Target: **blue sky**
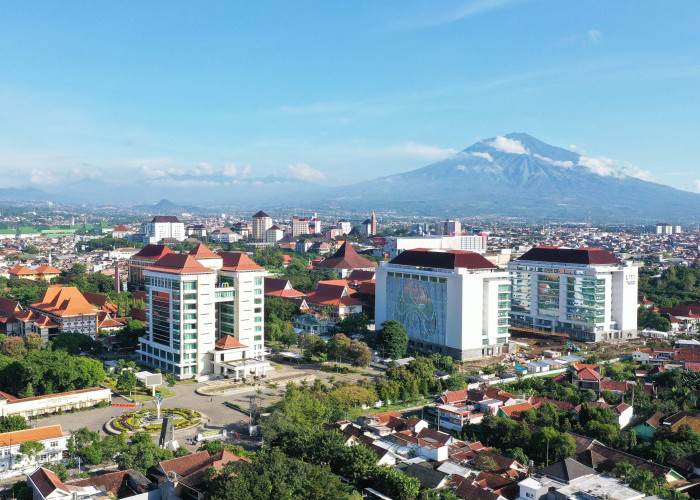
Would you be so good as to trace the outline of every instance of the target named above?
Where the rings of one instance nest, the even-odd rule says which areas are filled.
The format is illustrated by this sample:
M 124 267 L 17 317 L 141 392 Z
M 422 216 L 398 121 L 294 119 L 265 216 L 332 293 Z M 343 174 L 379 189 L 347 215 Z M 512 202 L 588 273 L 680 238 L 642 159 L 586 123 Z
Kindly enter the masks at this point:
M 555 146 L 572 147 L 589 156 L 603 156 L 633 168 L 654 181 L 700 192 L 700 112 L 700 3 L 692 2 L 485 0 L 423 2 L 406 1 L 164 2 L 0 2 L 0 172 L 6 186 L 31 186 L 50 190 L 83 179 L 96 179 L 120 187 L 138 180 L 177 185 L 293 178 L 334 186 L 421 167 L 484 138 L 521 130 Z

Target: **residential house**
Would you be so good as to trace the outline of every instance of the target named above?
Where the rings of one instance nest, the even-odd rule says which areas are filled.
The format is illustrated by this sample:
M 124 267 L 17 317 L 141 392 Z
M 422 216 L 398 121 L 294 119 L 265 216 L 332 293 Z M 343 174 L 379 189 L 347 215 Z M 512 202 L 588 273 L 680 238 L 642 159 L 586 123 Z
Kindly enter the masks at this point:
M 186 456 L 160 462 L 149 470 L 149 474 L 161 487 L 163 494 L 163 498 L 190 498 L 196 500 L 201 500 L 205 498 L 206 491 L 206 482 L 211 471 L 220 473 L 226 464 L 237 462 L 252 462 L 247 458 L 238 456 L 225 450 L 210 455 L 207 451 L 199 452 Z
M 540 471 L 536 477 L 528 477 L 519 483 L 519 494 L 516 500 L 571 500 L 575 499 L 600 500 L 612 498 L 619 500 L 640 500 L 645 498 L 645 494 L 629 487 L 617 479 L 599 474 L 591 468 L 571 458 L 567 458 Z
M 35 468 L 37 463 L 58 462 L 63 459 L 63 454 L 67 449 L 67 444 L 70 434 L 64 434 L 60 425 L 55 425 L 2 433 L 0 433 L 0 471 L 6 474 L 19 475 L 29 468 Z M 31 441 L 40 443 L 45 447 L 35 456 L 30 456 L 20 453 L 21 444 Z
M 319 312 L 332 318 L 343 318 L 353 314 L 358 314 L 362 313 L 363 306 L 362 302 L 351 296 L 351 291 L 346 280 L 329 280 L 318 282 L 316 289 L 308 294 L 305 299 L 310 309 Z
M 31 280 L 33 281 L 37 279 L 37 274 L 34 270 L 24 266 L 16 266 L 8 271 L 8 277 L 11 279 L 20 279 Z
M 60 276 L 60 271 L 54 267 L 47 265 L 42 265 L 33 270 L 36 272 L 36 279 L 41 280 L 49 281 Z

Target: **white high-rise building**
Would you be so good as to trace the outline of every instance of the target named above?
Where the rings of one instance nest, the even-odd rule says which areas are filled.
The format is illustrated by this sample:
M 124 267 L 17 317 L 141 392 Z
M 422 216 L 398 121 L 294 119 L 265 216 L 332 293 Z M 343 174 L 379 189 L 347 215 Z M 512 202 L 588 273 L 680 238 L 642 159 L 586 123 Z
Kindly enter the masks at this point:
M 383 252 L 388 254 L 390 258 L 395 257 L 405 250 L 418 248 L 422 248 L 440 250 L 462 250 L 473 251 L 479 253 L 485 253 L 487 249 L 488 236 L 485 232 L 478 235 L 448 236 L 428 236 L 386 237 Z
M 146 226 L 145 242 L 151 244 L 157 244 L 165 238 L 172 239 L 179 241 L 184 241 L 186 238 L 184 223 L 180 222 L 176 216 L 155 216 Z
M 241 252 L 223 252 L 216 254 L 203 245 L 199 245 L 188 254 L 167 254 L 145 270 L 148 316 L 146 337 L 141 338 L 139 354 L 142 363 L 183 378 L 230 374 L 236 378 L 246 378 L 251 375 L 264 375 L 269 365 L 264 359 L 264 288 L 263 281 L 266 271 Z
M 292 236 L 296 237 L 301 235 L 310 234 L 309 219 L 305 218 L 302 219 L 294 215 L 292 222 Z
M 337 228 L 342 231 L 345 235 L 349 234 L 352 230 L 352 225 L 348 220 L 344 219 L 340 219 L 337 223 Z
M 616 257 L 606 250 L 598 248 L 570 248 L 549 246 L 533 248 L 507 265 L 512 277 L 511 322 L 514 326 L 569 334 L 575 340 L 592 341 L 633 338 L 637 336 L 637 286 L 638 268 L 631 265 L 625 265 Z
M 272 218 L 263 211 L 259 211 L 254 215 L 252 217 L 252 239 L 258 241 L 266 241 L 266 231 L 273 225 Z
M 435 227 L 437 235 L 460 235 L 462 231 L 461 222 L 456 220 L 447 220 L 436 223 Z
M 410 349 L 428 353 L 437 353 L 459 359 L 471 359 L 502 353 L 509 339 L 510 281 L 508 273 L 500 271 L 493 264 L 477 253 L 458 250 L 443 251 L 418 249 L 405 251 L 389 262 L 382 262 L 376 269 L 376 289 L 375 316 L 377 326 L 387 320 L 396 320 L 403 324 L 408 333 Z

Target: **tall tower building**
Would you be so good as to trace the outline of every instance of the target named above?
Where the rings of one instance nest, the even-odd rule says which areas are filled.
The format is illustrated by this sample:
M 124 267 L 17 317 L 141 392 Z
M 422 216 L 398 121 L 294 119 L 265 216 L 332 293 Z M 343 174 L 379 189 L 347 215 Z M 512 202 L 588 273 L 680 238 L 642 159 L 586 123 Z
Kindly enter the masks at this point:
M 263 211 L 260 211 L 252 216 L 252 239 L 258 241 L 265 241 L 265 232 L 273 225 L 272 218 Z
M 532 249 L 507 265 L 512 277 L 511 323 L 515 327 L 521 327 L 569 334 L 574 340 L 597 341 L 637 337 L 637 268 L 623 263 L 607 250 L 599 248 L 580 248 L 576 249 L 552 246 L 540 246 Z
M 147 333 L 141 340 L 139 355 L 142 363 L 183 378 L 199 378 L 215 375 L 232 375 L 237 378 L 265 374 L 269 365 L 264 359 L 264 288 L 263 281 L 266 271 L 241 252 L 223 252 L 216 254 L 202 244 L 187 254 L 169 253 L 144 270 L 148 309 Z
M 375 317 L 377 326 L 387 320 L 397 320 L 406 328 L 409 340 L 409 348 L 426 353 L 448 355 L 460 360 L 477 358 L 503 353 L 509 338 L 510 278 L 507 272 L 499 271 L 493 264 L 477 253 L 459 250 L 447 250 L 410 249 L 403 252 L 389 262 L 381 262 L 376 271 Z

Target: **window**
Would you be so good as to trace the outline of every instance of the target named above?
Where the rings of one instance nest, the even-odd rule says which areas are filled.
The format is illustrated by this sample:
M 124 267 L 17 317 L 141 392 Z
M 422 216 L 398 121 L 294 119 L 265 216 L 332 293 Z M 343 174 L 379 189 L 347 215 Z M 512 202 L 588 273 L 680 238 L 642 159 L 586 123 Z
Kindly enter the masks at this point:
M 254 322 L 262 322 L 262 317 L 255 317 L 254 320 Z
M 254 279 L 254 285 L 259 286 L 263 285 L 262 284 L 262 277 L 257 277 L 255 278 Z
M 196 282 L 192 281 L 186 281 L 188 282 L 183 282 L 183 289 L 186 290 L 195 290 L 197 289 Z
M 262 331 L 262 327 L 260 326 L 255 326 L 254 329 L 255 332 L 260 332 Z
M 193 344 L 185 344 L 185 350 L 192 350 L 196 349 L 196 344 L 192 343 Z
M 254 300 L 254 304 L 260 304 L 262 303 L 262 299 L 259 298 L 255 298 Z
M 262 293 L 262 289 L 255 289 L 254 292 L 255 295 L 261 295 Z
M 254 313 L 262 313 L 262 308 L 254 308 Z
M 254 338 L 255 341 L 261 341 L 262 339 L 262 335 L 256 335 Z

